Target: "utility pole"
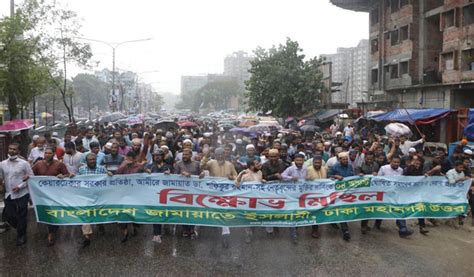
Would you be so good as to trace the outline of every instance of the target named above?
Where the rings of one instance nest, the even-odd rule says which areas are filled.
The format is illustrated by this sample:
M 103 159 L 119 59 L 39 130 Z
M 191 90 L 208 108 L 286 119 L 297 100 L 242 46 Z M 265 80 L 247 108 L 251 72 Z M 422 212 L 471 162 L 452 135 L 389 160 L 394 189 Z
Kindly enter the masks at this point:
M 115 57 L 116 47 L 111 46 L 113 50 L 113 60 L 112 77 L 112 99 L 113 99 L 115 98 L 117 100 L 114 104 L 113 100 L 112 101 L 112 112 L 115 112 L 117 107 L 117 103 L 118 101 L 117 95 L 115 95 Z M 119 101 L 123 101 L 123 99 L 119 99 L 121 100 Z M 123 94 L 122 97 L 123 98 Z
M 13 18 L 14 16 L 15 11 L 14 4 L 15 6 L 14 0 L 10 0 L 10 17 Z

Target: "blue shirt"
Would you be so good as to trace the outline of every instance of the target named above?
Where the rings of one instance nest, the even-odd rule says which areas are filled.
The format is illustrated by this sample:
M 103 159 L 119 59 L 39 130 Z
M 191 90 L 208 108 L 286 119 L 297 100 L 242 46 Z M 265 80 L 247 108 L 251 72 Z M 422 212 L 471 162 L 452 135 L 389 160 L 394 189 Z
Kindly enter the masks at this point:
M 102 152 L 98 152 L 98 154 L 96 156 L 96 161 L 97 165 L 101 165 L 103 164 L 103 160 L 105 156 L 106 155 Z M 86 157 L 90 152 L 91 151 L 83 153 L 83 155 L 81 159 L 81 163 L 84 164 L 86 164 Z
M 107 174 L 107 171 L 104 166 L 97 165 L 95 168 L 90 168 L 86 165 L 83 165 L 85 166 L 80 167 L 78 173 L 78 175 L 92 175 L 103 174 Z
M 246 155 L 242 156 L 239 160 L 239 162 L 245 165 L 247 164 L 247 161 L 251 159 L 256 160 L 259 162 L 261 162 L 261 161 L 260 157 L 256 155 L 252 157 L 247 156 L 249 155 Z
M 354 173 L 353 168 L 351 165 L 343 166 L 338 162 L 334 166 L 330 168 L 328 176 L 331 177 L 335 177 L 333 176 L 337 175 L 344 177 L 347 177 L 354 176 Z

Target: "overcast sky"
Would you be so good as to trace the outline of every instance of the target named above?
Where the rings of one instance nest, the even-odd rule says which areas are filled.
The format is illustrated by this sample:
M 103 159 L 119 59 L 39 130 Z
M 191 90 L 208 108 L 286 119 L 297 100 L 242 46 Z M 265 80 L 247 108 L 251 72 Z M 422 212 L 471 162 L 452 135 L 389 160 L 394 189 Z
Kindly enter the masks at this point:
M 330 4 L 328 0 L 132 0 L 59 0 L 77 12 L 83 20 L 82 33 L 84 37 L 113 42 L 118 42 L 146 38 L 154 38 L 150 41 L 126 44 L 117 48 L 116 65 L 118 69 L 139 72 L 160 71 L 140 74 L 142 80 L 151 83 L 158 91 L 180 93 L 180 76 L 223 72 L 223 60 L 225 56 L 239 50 L 251 52 L 259 45 L 266 48 L 285 42 L 287 36 L 299 42 L 307 57 L 335 52 L 337 47 L 349 47 L 357 45 L 359 40 L 368 37 L 368 14 L 343 10 Z M 98 69 L 112 66 L 112 51 L 106 46 L 96 43 L 91 43 L 95 61 L 99 62 Z M 0 11 L 3 15 L 9 11 L 9 0 L 1 0 Z

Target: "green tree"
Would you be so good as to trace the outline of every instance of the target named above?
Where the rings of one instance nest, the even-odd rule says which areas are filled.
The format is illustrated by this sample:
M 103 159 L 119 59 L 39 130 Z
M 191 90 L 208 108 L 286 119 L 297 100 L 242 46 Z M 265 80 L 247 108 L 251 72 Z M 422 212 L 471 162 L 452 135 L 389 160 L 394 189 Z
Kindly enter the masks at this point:
M 108 110 L 108 99 L 109 83 L 104 82 L 94 75 L 90 74 L 77 74 L 72 80 L 72 87 L 74 91 L 75 100 L 76 106 L 82 107 L 87 111 L 89 111 L 89 117 L 92 118 L 91 112 L 95 105 L 101 111 Z
M 255 58 L 251 63 L 251 77 L 246 83 L 246 98 L 249 109 L 255 111 L 267 112 L 272 111 L 273 115 L 281 117 L 300 115 L 312 111 L 320 106 L 321 92 L 324 88 L 321 81 L 323 76 L 319 69 L 322 60 L 316 57 L 309 60 L 305 60 L 305 55 L 301 54 L 302 50 L 297 42 L 288 38 L 285 45 L 280 45 L 267 50 L 262 48 L 257 48 L 254 52 Z
M 42 5 L 49 8 L 43 14 L 43 19 L 38 29 L 41 33 L 41 40 L 42 50 L 41 55 L 43 63 L 47 65 L 50 70 L 50 75 L 54 81 L 55 85 L 61 96 L 62 101 L 67 111 L 69 122 L 74 120 L 73 116 L 72 97 L 73 90 L 68 85 L 68 64 L 73 63 L 82 67 L 87 67 L 92 55 L 91 49 L 89 44 L 80 42 L 80 30 L 81 26 L 76 12 L 67 9 L 62 7 L 55 1 L 49 2 L 43 1 Z M 61 78 L 61 82 L 56 81 L 59 76 Z
M 212 81 L 208 83 L 203 87 L 194 93 L 191 99 L 191 109 L 195 111 L 199 110 L 201 108 L 211 108 L 217 110 L 221 110 L 229 108 L 230 100 L 234 97 L 238 97 L 243 95 L 243 91 L 236 80 L 230 79 L 228 80 L 220 80 Z
M 7 103 L 10 114 L 10 119 L 15 119 L 21 111 L 22 118 L 24 109 L 28 106 L 32 98 L 45 92 L 46 88 L 50 85 L 51 80 L 47 74 L 48 68 L 41 64 L 38 59 L 37 54 L 40 49 L 38 44 L 39 38 L 34 31 L 38 18 L 30 16 L 30 11 L 37 8 L 36 2 L 26 1 L 21 8 L 16 11 L 14 16 L 5 18 L 0 21 L 0 94 Z

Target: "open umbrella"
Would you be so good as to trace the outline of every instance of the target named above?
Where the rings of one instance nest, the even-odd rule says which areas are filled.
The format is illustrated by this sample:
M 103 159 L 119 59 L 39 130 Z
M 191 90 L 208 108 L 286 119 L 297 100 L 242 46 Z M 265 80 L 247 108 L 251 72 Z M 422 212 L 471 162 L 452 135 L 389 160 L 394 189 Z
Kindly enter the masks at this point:
M 318 126 L 312 125 L 303 125 L 305 126 L 301 126 L 300 129 L 303 132 L 321 132 L 322 129 Z
M 54 116 L 51 114 L 46 112 L 42 112 L 41 114 L 41 118 L 45 119 L 46 118 L 51 118 Z
M 197 127 L 197 124 L 193 122 L 185 120 L 183 121 L 178 121 L 177 123 L 179 127 L 186 127 L 184 128 L 188 127 L 190 128 L 194 127 Z
M 131 126 L 139 124 L 143 124 L 143 120 L 139 117 L 141 116 L 131 116 L 127 118 L 127 125 Z
M 395 137 L 404 136 L 410 137 L 412 136 L 412 132 L 409 127 L 404 124 L 400 123 L 390 123 L 385 127 L 386 133 L 390 135 Z
M 115 112 L 107 115 L 105 115 L 99 118 L 99 122 L 101 123 L 110 122 L 114 122 L 120 119 L 126 118 L 128 117 L 119 112 Z
M 252 126 L 257 125 L 257 121 L 255 120 L 248 120 L 241 122 L 239 125 L 239 127 L 248 127 Z
M 251 132 L 266 133 L 270 132 L 277 131 L 282 128 L 272 125 L 263 124 L 259 124 L 257 125 L 248 127 L 248 130 Z
M 8 121 L 4 123 L 4 124 L 0 126 L 0 132 L 16 132 L 27 129 L 33 128 L 34 125 L 33 124 L 30 119 L 17 119 L 19 120 Z
M 179 127 L 177 123 L 172 120 L 159 120 L 155 125 L 156 128 L 159 129 L 165 130 L 174 129 L 178 129 Z

